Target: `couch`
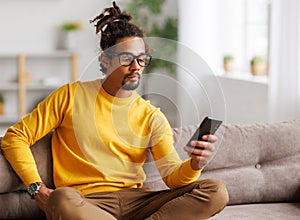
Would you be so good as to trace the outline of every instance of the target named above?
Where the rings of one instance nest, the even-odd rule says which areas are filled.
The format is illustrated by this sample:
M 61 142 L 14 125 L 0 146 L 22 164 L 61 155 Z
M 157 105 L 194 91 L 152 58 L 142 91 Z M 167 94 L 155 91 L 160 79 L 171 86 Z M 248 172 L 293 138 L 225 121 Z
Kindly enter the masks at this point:
M 251 220 L 278 219 L 289 220 L 300 219 L 300 120 L 293 120 L 284 122 L 242 125 L 236 124 L 222 124 L 216 135 L 220 138 L 216 145 L 217 151 L 213 158 L 205 168 L 200 178 L 214 178 L 223 180 L 227 187 L 230 197 L 228 206 L 221 212 L 210 219 L 234 220 L 247 219 Z M 1 153 L 0 155 L 0 208 L 0 219 L 45 219 L 44 215 L 38 208 L 34 200 L 30 199 L 23 185 Z M 31 148 L 37 163 L 39 171 L 46 185 L 53 188 L 51 156 L 51 132 L 35 144 Z M 197 124 L 173 129 L 175 146 L 181 158 L 186 160 L 187 156 L 182 148 L 197 128 Z M 149 153 L 148 158 L 144 166 L 147 177 L 144 186 L 154 190 L 167 189 L 166 185 L 162 182 Z

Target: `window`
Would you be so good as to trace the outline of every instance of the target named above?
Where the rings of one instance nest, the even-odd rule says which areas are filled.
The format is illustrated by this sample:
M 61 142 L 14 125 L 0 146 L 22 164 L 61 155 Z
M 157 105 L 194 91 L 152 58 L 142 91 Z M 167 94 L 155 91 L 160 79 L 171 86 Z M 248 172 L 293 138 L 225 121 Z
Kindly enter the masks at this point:
M 229 54 L 234 56 L 235 60 L 235 70 L 239 72 L 250 72 L 250 61 L 253 56 L 262 56 L 268 59 L 269 25 L 269 17 L 270 11 L 269 4 L 269 0 L 226 0 L 220 1 L 221 7 L 220 15 L 222 38 L 222 47 L 223 55 Z

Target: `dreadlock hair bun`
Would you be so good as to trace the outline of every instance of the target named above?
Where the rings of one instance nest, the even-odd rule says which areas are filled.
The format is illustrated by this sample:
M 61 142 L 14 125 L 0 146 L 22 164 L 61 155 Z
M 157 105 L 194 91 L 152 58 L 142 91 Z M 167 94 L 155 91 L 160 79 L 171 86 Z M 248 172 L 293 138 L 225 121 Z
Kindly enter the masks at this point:
M 132 16 L 126 12 L 120 10 L 114 0 L 113 7 L 105 8 L 103 12 L 90 21 L 90 23 L 93 23 L 96 28 L 96 34 L 100 34 L 101 38 L 100 42 L 100 46 L 102 50 L 106 50 L 116 44 L 116 42 L 119 38 L 130 37 L 139 37 L 144 38 L 144 32 L 138 27 L 134 24 L 130 22 L 132 20 Z

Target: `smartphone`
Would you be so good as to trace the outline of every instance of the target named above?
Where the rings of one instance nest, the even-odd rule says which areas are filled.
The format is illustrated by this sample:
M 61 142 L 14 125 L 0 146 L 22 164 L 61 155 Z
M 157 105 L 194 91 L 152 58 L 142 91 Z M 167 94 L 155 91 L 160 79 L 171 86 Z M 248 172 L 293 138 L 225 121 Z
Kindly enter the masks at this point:
M 211 134 L 215 134 L 215 133 L 218 129 L 222 123 L 222 120 L 216 119 L 208 116 L 204 118 L 200 125 L 191 138 L 188 142 L 186 146 L 193 147 L 195 147 L 190 144 L 190 142 L 193 140 L 205 141 L 202 138 L 203 135 Z

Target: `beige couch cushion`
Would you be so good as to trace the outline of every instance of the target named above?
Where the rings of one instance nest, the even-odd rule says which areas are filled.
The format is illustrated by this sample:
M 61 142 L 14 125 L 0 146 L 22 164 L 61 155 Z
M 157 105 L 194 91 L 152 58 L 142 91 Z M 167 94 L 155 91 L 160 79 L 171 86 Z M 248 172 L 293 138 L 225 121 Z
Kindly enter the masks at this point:
M 217 154 L 211 162 L 205 169 L 200 178 L 215 178 L 223 180 L 227 186 L 230 196 L 230 204 L 235 204 L 261 202 L 300 201 L 300 120 L 270 124 L 238 125 L 222 125 L 217 134 L 219 138 L 218 144 L 219 148 Z M 193 134 L 197 126 L 190 126 L 178 129 L 174 129 L 176 148 L 183 160 L 187 157 L 182 148 Z M 149 173 L 145 186 L 146 187 L 157 189 L 165 189 L 166 187 L 159 177 L 152 162 L 147 162 L 144 169 Z

